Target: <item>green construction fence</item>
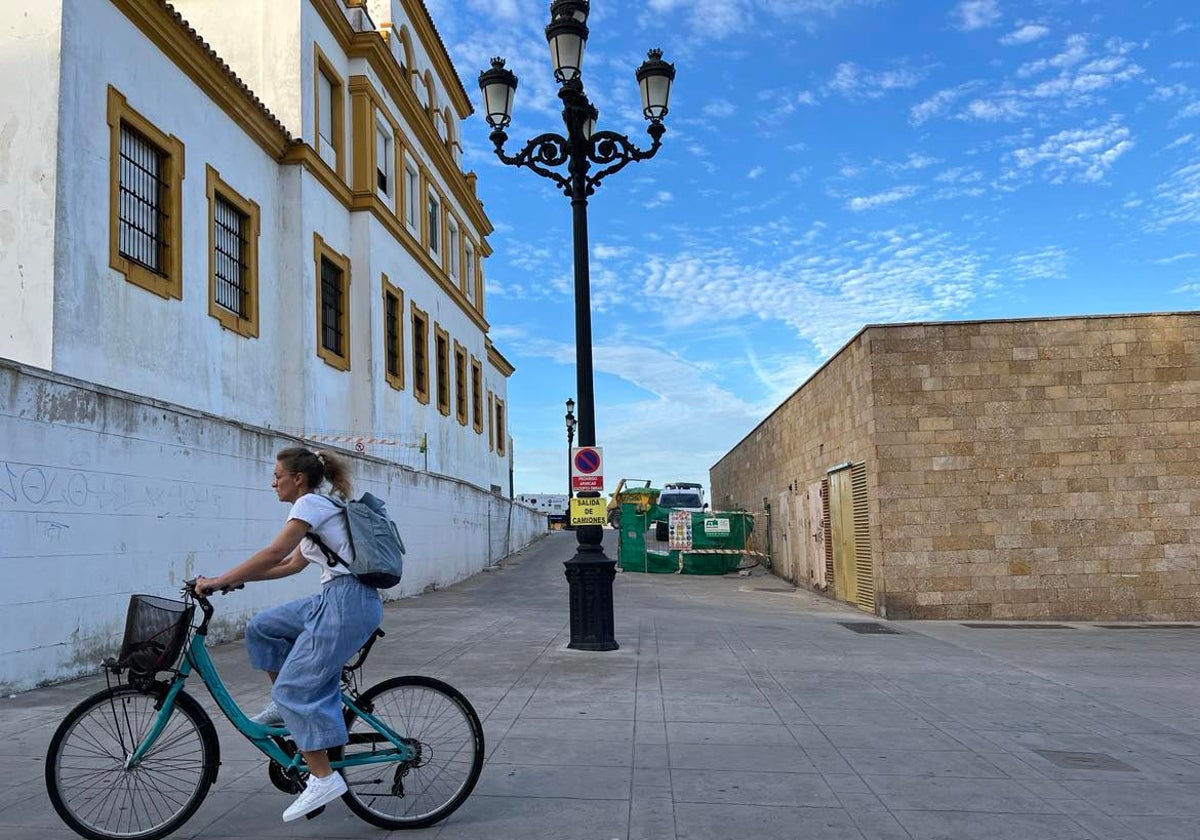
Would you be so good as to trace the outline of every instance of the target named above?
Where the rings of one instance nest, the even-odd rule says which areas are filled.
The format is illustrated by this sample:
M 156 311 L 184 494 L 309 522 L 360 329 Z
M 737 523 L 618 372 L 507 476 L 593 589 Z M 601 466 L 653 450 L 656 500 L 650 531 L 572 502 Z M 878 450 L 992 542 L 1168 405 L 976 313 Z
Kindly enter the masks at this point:
M 765 554 L 755 551 L 753 539 L 754 515 L 741 511 L 692 513 L 692 545 L 690 549 L 669 550 L 647 548 L 646 533 L 653 514 L 639 511 L 637 504 L 623 504 L 621 511 L 621 526 L 618 544 L 618 563 L 623 571 L 654 573 L 721 575 L 742 568 L 747 559 L 768 560 Z M 706 532 L 704 520 L 725 520 L 729 532 Z M 653 515 L 665 515 L 661 510 Z

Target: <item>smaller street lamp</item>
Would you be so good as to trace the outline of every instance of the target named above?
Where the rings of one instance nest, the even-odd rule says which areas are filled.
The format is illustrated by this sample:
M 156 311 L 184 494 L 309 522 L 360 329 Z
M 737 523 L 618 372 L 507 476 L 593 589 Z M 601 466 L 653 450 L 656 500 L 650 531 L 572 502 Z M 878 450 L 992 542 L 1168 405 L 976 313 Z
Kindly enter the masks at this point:
M 573 494 L 571 484 L 571 450 L 573 445 L 576 423 L 574 412 L 575 403 L 573 399 L 567 398 L 566 405 L 565 423 L 567 436 L 568 472 L 568 503 Z
M 566 403 L 565 423 L 567 435 L 567 461 L 568 483 L 566 521 L 564 526 L 565 530 L 574 530 L 570 516 L 570 501 L 573 496 L 572 483 L 572 462 L 571 455 L 577 421 L 574 414 L 575 403 L 573 399 L 567 398 Z

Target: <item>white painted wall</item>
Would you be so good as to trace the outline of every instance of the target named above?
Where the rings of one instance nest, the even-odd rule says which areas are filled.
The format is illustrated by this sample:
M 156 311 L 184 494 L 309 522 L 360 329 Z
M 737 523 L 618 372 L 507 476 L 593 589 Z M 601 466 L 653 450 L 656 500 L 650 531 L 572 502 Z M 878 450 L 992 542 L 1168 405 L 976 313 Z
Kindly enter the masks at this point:
M 5 302 L 5 316 L 0 321 L 0 355 L 47 368 L 52 365 L 56 194 L 59 184 L 57 176 L 57 145 L 48 139 L 58 136 L 59 63 L 63 16 L 56 4 L 35 0 L 5 0 L 0 20 L 0 88 L 0 294 Z
M 275 451 L 294 442 L 264 430 L 0 361 L 0 571 L 9 585 L 0 589 L 0 691 L 18 690 L 95 671 L 99 661 L 118 647 L 129 595 L 139 592 L 175 598 L 181 580 L 198 573 L 217 574 L 264 546 L 282 525 L 286 513 L 270 486 Z M 527 507 L 461 482 L 366 458 L 351 458 L 355 492 L 370 491 L 385 499 L 408 548 L 403 582 L 386 597 L 406 597 L 461 580 L 546 533 L 545 517 Z M 232 638 L 257 609 L 318 590 L 318 573 L 312 568 L 290 579 L 253 584 L 221 601 L 214 638 Z
M 429 434 L 431 470 L 487 488 L 495 484 L 507 488 L 507 458 L 489 451 L 483 436 L 415 400 L 411 388 L 411 330 L 405 330 L 409 387 L 397 394 L 382 377 L 381 301 L 377 286 L 382 272 L 424 310 L 439 323 L 478 358 L 485 361 L 484 334 L 440 288 L 400 243 L 368 213 L 351 213 L 302 167 L 279 165 L 108 2 L 65 0 L 60 137 L 72 139 L 73 152 L 62 157 L 57 223 L 59 240 L 54 319 L 44 318 L 30 334 L 53 338 L 53 364 L 39 356 L 45 366 L 66 375 L 260 425 L 314 433 L 353 433 L 417 440 Z M 184 144 L 183 219 L 183 300 L 166 300 L 131 284 L 109 266 L 109 135 L 106 120 L 107 92 L 110 83 L 126 96 L 131 107 Z M 224 330 L 208 313 L 208 201 L 205 188 L 205 165 L 216 167 L 225 182 L 261 206 L 259 302 L 260 336 L 251 340 Z M 317 355 L 316 274 L 312 253 L 314 232 L 351 260 L 351 371 L 343 372 L 324 364 Z M 275 56 L 278 41 L 298 37 L 301 17 L 345 77 L 354 71 L 309 4 L 291 4 L 297 22 L 263 34 L 262 56 Z M 311 40 L 289 45 L 298 67 L 312 80 Z M 311 84 L 291 82 L 295 108 L 311 108 Z M 490 375 L 487 386 L 504 395 L 508 381 Z M 212 4 L 197 1 L 189 10 L 217 15 Z M 250 42 L 261 40 L 252 27 L 242 35 Z M 216 30 L 227 34 L 241 13 Z M 54 204 L 42 209 L 54 219 Z

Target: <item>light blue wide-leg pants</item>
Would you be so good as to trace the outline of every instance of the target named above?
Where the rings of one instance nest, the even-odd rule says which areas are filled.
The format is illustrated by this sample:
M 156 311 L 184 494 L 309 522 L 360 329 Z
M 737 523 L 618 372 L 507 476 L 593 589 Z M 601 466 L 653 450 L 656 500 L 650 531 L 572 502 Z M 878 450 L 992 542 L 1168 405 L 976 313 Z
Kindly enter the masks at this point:
M 304 751 L 314 751 L 344 745 L 348 739 L 340 696 L 341 668 L 378 627 L 382 617 L 382 603 L 377 590 L 360 582 L 350 574 L 334 578 L 324 585 L 320 594 L 271 607 L 254 616 L 247 626 L 245 639 L 251 665 L 256 669 L 278 672 L 272 695 L 298 748 Z

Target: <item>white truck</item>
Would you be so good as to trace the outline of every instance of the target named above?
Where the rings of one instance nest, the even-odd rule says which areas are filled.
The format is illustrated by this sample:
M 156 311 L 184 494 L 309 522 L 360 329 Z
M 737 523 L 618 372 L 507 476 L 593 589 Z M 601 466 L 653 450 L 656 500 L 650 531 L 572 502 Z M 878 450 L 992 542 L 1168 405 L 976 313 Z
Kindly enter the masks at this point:
M 517 496 L 517 501 L 525 504 L 546 515 L 549 524 L 566 524 L 569 516 L 569 500 L 566 494 L 525 494 Z
M 669 516 L 669 510 L 685 510 L 691 512 L 700 512 L 708 509 L 708 505 L 705 501 L 702 485 L 688 482 L 673 482 L 665 485 L 658 497 L 657 506 L 661 517 Z M 659 541 L 666 541 L 669 537 L 668 522 L 663 518 L 655 516 L 655 538 Z

